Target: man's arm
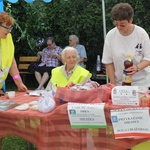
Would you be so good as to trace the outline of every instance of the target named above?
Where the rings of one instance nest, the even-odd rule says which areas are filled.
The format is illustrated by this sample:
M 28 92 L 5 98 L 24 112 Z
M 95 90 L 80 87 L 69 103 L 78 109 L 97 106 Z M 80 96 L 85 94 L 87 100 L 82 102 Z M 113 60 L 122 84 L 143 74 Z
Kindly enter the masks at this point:
M 38 62 L 41 58 L 43 54 L 42 50 L 41 52 L 40 50 L 37 54 L 38 60 Z

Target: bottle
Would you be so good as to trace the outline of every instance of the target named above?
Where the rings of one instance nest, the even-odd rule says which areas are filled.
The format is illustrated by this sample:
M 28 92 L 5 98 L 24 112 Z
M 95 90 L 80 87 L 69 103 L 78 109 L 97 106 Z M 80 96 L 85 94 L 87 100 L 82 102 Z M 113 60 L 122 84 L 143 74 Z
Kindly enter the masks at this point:
M 96 74 L 100 74 L 101 72 L 101 64 L 100 55 L 97 55 L 96 70 Z
M 127 74 L 131 72 L 130 71 L 126 71 L 126 69 L 132 66 L 133 66 L 133 62 L 131 58 L 131 54 L 128 54 L 127 56 L 127 60 L 124 61 L 124 65 L 123 76 L 123 80 L 122 85 L 125 86 L 123 85 L 130 86 L 131 86 L 132 80 L 130 76 Z

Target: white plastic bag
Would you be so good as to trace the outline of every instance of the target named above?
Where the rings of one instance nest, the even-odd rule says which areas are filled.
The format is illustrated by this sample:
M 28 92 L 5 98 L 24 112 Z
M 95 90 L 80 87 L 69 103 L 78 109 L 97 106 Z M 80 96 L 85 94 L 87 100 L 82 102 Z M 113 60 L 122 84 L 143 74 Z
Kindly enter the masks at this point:
M 55 109 L 56 105 L 55 101 L 54 100 L 50 95 L 50 93 L 46 93 L 41 97 L 40 98 L 38 101 L 38 110 L 41 112 L 46 113 L 50 112 Z

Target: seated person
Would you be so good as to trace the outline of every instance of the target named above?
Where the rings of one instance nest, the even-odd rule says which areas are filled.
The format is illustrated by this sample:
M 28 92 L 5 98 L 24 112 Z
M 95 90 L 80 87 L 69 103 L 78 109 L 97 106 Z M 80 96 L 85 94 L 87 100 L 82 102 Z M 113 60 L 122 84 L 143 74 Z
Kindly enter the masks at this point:
M 38 38 L 36 42 L 35 50 L 38 52 L 37 55 L 38 58 L 37 61 L 41 61 L 42 54 L 43 54 L 42 50 L 47 46 L 47 44 L 44 39 L 45 38 Z
M 42 52 L 40 52 L 41 58 L 41 62 L 35 70 L 35 76 L 39 84 L 38 88 L 37 89 L 37 90 L 41 90 L 44 89 L 44 85 L 47 81 L 49 78 L 51 74 L 51 70 L 56 67 L 60 65 L 61 58 L 61 54 L 60 56 L 62 49 L 58 46 L 56 45 L 53 37 L 49 37 L 47 40 L 47 47 L 42 50 Z
M 80 63 L 78 64 L 84 68 L 84 63 L 87 62 L 87 56 L 85 48 L 83 45 L 79 44 L 79 38 L 75 35 L 70 35 L 69 38 L 69 46 L 73 47 L 77 50 L 79 57 L 80 58 L 78 63 Z
M 89 71 L 78 65 L 78 63 L 79 57 L 77 52 L 75 48 L 71 47 L 66 47 L 62 52 L 61 54 L 62 60 L 64 64 L 64 65 L 57 67 L 54 69 L 52 69 L 52 76 L 46 88 L 46 90 L 52 90 L 52 86 L 55 85 L 61 87 L 63 87 L 71 85 L 72 83 L 75 84 L 82 84 L 84 82 L 88 81 L 92 75 Z

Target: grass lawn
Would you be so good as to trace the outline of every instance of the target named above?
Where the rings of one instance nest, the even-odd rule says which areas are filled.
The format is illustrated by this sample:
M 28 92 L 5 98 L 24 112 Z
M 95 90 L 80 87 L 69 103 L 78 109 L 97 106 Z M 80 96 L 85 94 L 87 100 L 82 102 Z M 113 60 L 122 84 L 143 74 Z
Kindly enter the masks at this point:
M 37 150 L 37 148 L 33 145 L 30 144 L 26 141 L 18 137 L 14 136 L 10 136 L 8 137 L 4 137 L 2 141 L 2 150 Z
M 2 150 L 37 150 L 37 148 L 33 145 L 29 143 L 23 139 L 15 136 L 11 136 L 7 137 L 4 137 L 2 141 Z M 12 79 L 10 78 L 12 77 L 8 77 L 8 79 L 6 81 L 6 91 L 10 91 L 13 90 L 17 91 L 17 89 Z M 37 86 L 33 83 L 35 82 L 32 82 L 34 79 L 30 77 L 29 76 L 26 80 L 25 84 L 28 88 L 29 89 L 31 90 L 36 89 Z

